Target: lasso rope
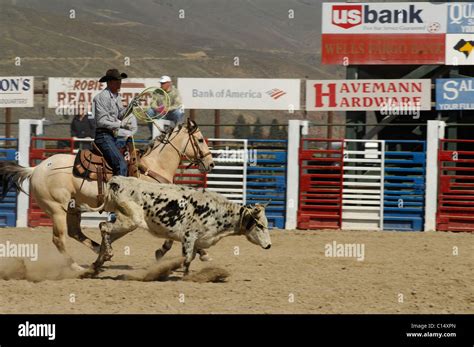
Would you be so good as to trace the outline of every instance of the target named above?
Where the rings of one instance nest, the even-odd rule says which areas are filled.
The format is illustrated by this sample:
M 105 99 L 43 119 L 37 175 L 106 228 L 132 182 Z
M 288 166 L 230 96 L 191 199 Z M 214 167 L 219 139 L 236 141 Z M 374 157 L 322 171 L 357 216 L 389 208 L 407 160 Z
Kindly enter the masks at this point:
M 144 108 L 140 105 L 133 107 L 130 113 L 137 118 L 137 119 L 147 123 L 152 123 L 157 129 L 161 131 L 155 121 L 163 118 L 167 115 L 170 104 L 170 97 L 168 93 L 164 89 L 155 87 L 148 87 L 138 94 L 136 98 L 139 102 L 142 101 L 142 97 L 151 92 L 151 91 L 159 93 L 163 95 L 165 99 L 163 105 L 163 109 L 160 113 L 150 116 Z M 136 149 L 134 136 L 132 134 L 131 138 L 132 146 L 132 151 L 136 154 Z M 137 171 L 138 169 L 138 160 L 135 164 Z
M 163 106 L 163 110 L 159 113 L 151 117 L 144 108 L 140 105 L 133 107 L 132 112 L 135 117 L 139 120 L 146 122 L 154 122 L 154 120 L 163 118 L 167 115 L 170 104 L 170 96 L 166 91 L 161 88 L 151 87 L 144 89 L 138 96 L 139 101 L 142 96 L 146 95 L 152 90 L 161 94 L 164 95 L 165 99 L 164 104 L 159 106 Z

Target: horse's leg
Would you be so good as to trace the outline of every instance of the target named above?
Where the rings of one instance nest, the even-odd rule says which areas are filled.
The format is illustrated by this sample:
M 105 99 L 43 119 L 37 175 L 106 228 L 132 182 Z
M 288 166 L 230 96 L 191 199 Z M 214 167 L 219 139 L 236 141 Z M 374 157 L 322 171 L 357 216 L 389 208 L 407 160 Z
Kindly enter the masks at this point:
M 163 244 L 161 248 L 155 251 L 155 256 L 156 260 L 160 260 L 172 247 L 173 244 L 173 240 L 172 240 L 167 239 Z M 198 249 L 197 252 L 200 256 L 200 260 L 203 261 L 211 261 L 212 259 L 208 254 L 206 250 L 202 249 Z
M 113 256 L 113 251 L 111 246 L 112 238 L 113 236 L 115 240 L 124 235 L 134 230 L 139 226 L 140 222 L 137 222 L 135 218 L 128 217 L 123 214 L 118 212 L 115 222 L 101 222 L 99 226 L 102 236 L 102 243 L 100 247 L 99 255 L 97 259 L 93 265 L 93 269 L 97 272 L 102 266 L 104 262 L 110 260 Z M 115 237 L 115 235 L 119 235 L 119 237 Z
M 65 238 L 66 240 L 65 234 L 67 231 L 67 213 L 62 210 L 56 210 L 51 216 L 53 223 L 53 242 L 56 247 L 61 254 L 65 257 L 68 263 L 73 270 L 80 271 L 85 270 L 75 262 L 71 256 L 67 253 L 65 245 Z
M 96 253 L 98 254 L 100 249 L 100 245 L 85 235 L 83 233 L 80 226 L 81 220 L 81 213 L 77 209 L 69 207 L 67 215 L 67 227 L 68 235 L 86 246 Z

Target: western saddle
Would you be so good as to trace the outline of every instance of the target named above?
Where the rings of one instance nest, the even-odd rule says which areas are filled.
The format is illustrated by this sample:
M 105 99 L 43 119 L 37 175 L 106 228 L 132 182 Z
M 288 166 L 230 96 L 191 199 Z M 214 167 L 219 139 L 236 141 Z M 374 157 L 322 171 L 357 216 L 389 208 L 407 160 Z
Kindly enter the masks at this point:
M 76 156 L 73 169 L 73 175 L 79 177 L 84 179 L 82 180 L 97 181 L 98 187 L 98 203 L 102 205 L 104 197 L 104 185 L 113 175 L 112 169 L 106 161 L 98 147 L 92 141 L 92 149 L 84 149 L 79 151 Z M 128 176 L 139 177 L 140 172 L 148 176 L 161 183 L 170 183 L 167 179 L 155 172 L 147 168 L 144 164 L 140 163 L 141 153 L 139 150 L 135 149 L 132 143 L 129 142 L 120 150 L 127 163 L 128 169 Z

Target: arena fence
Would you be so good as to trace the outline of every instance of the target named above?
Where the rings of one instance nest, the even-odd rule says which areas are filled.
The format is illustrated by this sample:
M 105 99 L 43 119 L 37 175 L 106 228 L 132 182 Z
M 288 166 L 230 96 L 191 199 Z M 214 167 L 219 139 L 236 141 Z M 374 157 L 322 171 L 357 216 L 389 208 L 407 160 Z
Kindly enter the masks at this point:
M 342 218 L 343 162 L 343 146 L 344 140 L 330 139 L 307 138 L 301 140 L 300 144 L 299 159 L 299 172 L 300 176 L 298 221 L 297 222 L 298 228 L 307 229 L 315 229 L 324 228 L 339 229 L 342 225 Z
M 439 185 L 438 198 L 437 221 L 437 230 L 446 231 L 474 231 L 474 140 L 450 140 L 442 139 L 440 142 L 440 148 L 438 153 L 439 165 Z
M 329 228 L 338 229 L 375 229 L 417 231 L 424 230 L 474 231 L 474 219 L 471 215 L 474 207 L 474 140 L 444 140 L 446 124 L 442 121 L 428 121 L 426 141 L 392 141 L 307 138 L 309 125 L 307 121 L 290 120 L 288 141 L 209 139 L 208 143 L 216 165 L 215 169 L 209 174 L 199 172 L 195 166 L 183 161 L 174 179 L 175 183 L 203 187 L 218 192 L 239 203 L 265 203 L 271 199 L 267 212 L 270 226 L 277 227 L 309 229 Z M 27 120 L 21 119 L 19 127 L 21 131 L 18 139 L 0 139 L 0 160 L 18 160 L 19 165 L 32 166 L 54 154 L 61 153 L 74 154 L 84 143 L 78 139 L 41 137 L 43 125 L 41 120 Z M 13 226 L 16 215 L 16 226 L 51 226 L 51 221 L 39 208 L 33 199 L 22 193 L 18 193 L 15 213 L 15 194 L 12 190 L 0 206 L 0 225 Z M 23 186 L 28 191 L 30 186 L 26 181 Z
M 280 228 L 284 228 L 285 221 L 286 199 L 286 188 L 287 154 L 287 140 L 268 140 L 248 139 L 248 159 L 246 182 L 246 201 L 248 204 L 263 203 L 268 203 L 266 210 L 266 214 L 270 227 Z
M 343 163 L 342 214 L 342 229 L 379 230 L 383 228 L 384 167 L 385 161 L 384 145 L 384 141 L 374 140 L 344 140 Z
M 208 190 L 214 191 L 223 195 L 232 201 L 242 204 L 246 204 L 246 187 L 247 173 L 248 151 L 248 140 L 244 139 L 240 140 L 234 139 L 212 139 L 208 139 L 208 144 L 214 160 L 215 166 L 211 172 L 207 174 L 207 179 L 206 186 Z
M 0 203 L 0 227 L 14 226 L 16 225 L 17 205 L 17 196 L 16 189 L 10 188 L 5 197 Z M 17 138 L 0 138 L 0 142 L 1 146 L 0 151 L 0 161 L 12 161 L 17 162 L 18 141 Z
M 385 168 L 384 201 L 384 229 L 389 230 L 412 231 L 419 231 L 423 230 L 425 208 L 424 210 L 425 192 L 426 158 L 426 141 L 385 140 Z

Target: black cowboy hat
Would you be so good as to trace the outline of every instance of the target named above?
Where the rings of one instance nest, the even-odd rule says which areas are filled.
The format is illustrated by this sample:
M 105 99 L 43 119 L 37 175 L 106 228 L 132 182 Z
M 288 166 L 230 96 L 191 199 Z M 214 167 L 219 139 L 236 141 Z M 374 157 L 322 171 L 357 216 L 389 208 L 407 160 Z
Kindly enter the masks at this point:
M 120 72 L 116 69 L 109 69 L 104 76 L 100 78 L 99 82 L 106 82 L 112 80 L 119 80 L 124 79 L 128 77 L 126 73 L 118 73 Z

